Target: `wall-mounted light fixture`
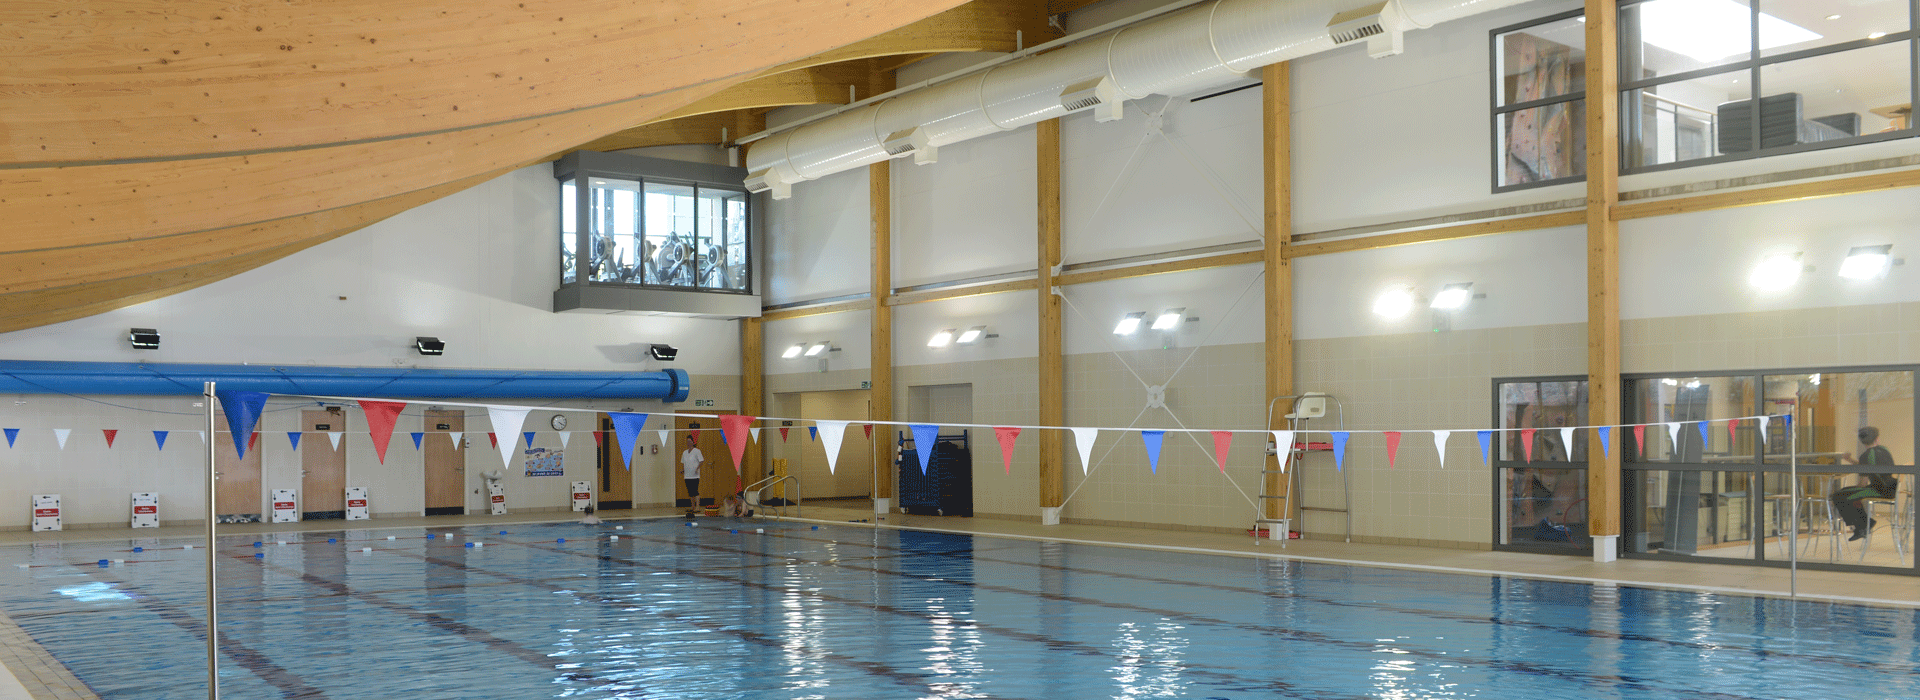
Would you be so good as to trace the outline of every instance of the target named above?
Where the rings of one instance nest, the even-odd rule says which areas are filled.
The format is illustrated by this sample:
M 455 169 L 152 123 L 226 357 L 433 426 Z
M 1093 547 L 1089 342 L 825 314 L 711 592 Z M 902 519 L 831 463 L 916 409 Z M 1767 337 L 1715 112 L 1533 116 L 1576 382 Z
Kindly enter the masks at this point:
M 1414 299 L 1411 291 L 1405 288 L 1395 288 L 1384 291 L 1377 297 L 1372 306 L 1372 310 L 1375 314 L 1388 319 L 1397 319 L 1406 316 L 1414 306 Z
M 1151 330 L 1172 330 L 1183 320 L 1185 313 L 1185 307 L 1166 310 L 1158 316 L 1151 325 Z
M 666 344 L 655 343 L 649 345 L 648 353 L 652 359 L 660 361 L 674 361 L 677 357 L 678 349 L 670 345 Z
M 928 346 L 937 348 L 944 347 L 951 345 L 956 335 L 956 329 L 945 329 L 934 334 L 928 342 Z
M 1790 254 L 1780 254 L 1767 257 L 1754 267 L 1748 278 L 1749 285 L 1764 291 L 1779 291 L 1790 287 L 1796 283 L 1804 269 L 1800 259 L 1801 254 L 1797 252 Z
M 821 355 L 830 349 L 830 341 L 821 341 L 811 345 L 805 350 L 804 355 L 808 357 L 816 357 Z
M 160 345 L 160 336 L 156 329 L 148 328 L 131 328 L 129 334 L 129 342 L 134 349 L 143 349 L 147 350 L 158 349 Z
M 961 333 L 955 342 L 962 345 L 974 343 L 984 337 L 990 337 L 986 332 L 986 326 L 974 326 Z
M 1891 244 L 1859 246 L 1852 248 L 1840 266 L 1839 275 L 1844 278 L 1860 280 L 1870 280 L 1882 278 L 1886 275 L 1892 263 L 1890 254 Z
M 1113 332 L 1119 335 L 1129 335 L 1139 330 L 1146 314 L 1145 312 L 1133 312 L 1125 315 L 1116 326 Z
M 792 359 L 800 356 L 806 350 L 806 343 L 798 343 L 786 349 L 781 355 L 782 359 Z
M 1433 309 L 1457 309 L 1465 306 L 1472 297 L 1471 290 L 1472 282 L 1464 283 L 1451 283 L 1444 285 L 1438 294 L 1434 298 L 1430 305 Z
M 420 355 L 429 356 L 439 356 L 444 354 L 445 343 L 436 337 L 428 337 L 422 336 L 415 339 L 414 347 Z

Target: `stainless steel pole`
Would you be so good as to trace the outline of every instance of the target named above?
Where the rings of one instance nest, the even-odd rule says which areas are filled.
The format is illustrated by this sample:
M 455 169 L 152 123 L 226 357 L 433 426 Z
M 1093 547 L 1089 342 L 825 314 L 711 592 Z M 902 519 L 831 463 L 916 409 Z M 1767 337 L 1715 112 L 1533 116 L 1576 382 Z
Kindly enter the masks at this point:
M 207 509 L 206 516 L 206 597 L 209 700 L 216 700 L 220 697 L 218 678 L 218 631 L 216 597 L 216 562 L 215 543 L 217 516 L 216 487 L 217 472 L 215 458 L 218 440 L 215 430 L 215 382 L 205 382 L 203 390 L 203 401 L 205 408 L 205 428 L 208 439 L 205 444 L 207 473 L 206 486 Z
M 1793 414 L 1789 412 L 1786 416 L 1788 423 L 1787 435 L 1790 447 L 1790 487 L 1792 509 L 1789 540 L 1790 550 L 1790 598 L 1797 598 L 1797 583 L 1798 549 L 1797 542 L 1798 516 L 1802 505 L 1800 500 L 1803 496 L 1797 474 L 1797 443 L 1796 434 L 1798 421 L 1793 420 Z

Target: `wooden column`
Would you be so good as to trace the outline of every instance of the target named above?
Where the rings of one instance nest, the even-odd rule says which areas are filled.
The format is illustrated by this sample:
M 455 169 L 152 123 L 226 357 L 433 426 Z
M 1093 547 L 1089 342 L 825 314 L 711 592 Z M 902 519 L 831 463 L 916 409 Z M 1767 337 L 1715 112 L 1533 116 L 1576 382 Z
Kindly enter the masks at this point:
M 1060 124 L 1057 118 L 1036 123 L 1038 275 L 1038 378 L 1039 426 L 1063 426 L 1065 389 L 1062 338 L 1062 300 L 1052 292 L 1056 283 L 1054 272 L 1062 259 L 1060 191 Z M 1042 430 L 1039 435 L 1038 506 L 1044 508 L 1060 507 L 1064 498 L 1065 436 L 1062 430 Z
M 1618 225 L 1611 212 L 1618 201 L 1619 137 L 1616 0 L 1586 0 L 1586 167 L 1587 189 L 1586 216 L 1588 316 L 1588 424 L 1617 425 L 1621 414 Z M 1588 440 L 1588 528 L 1592 536 L 1618 536 L 1621 531 L 1621 471 L 1618 450 L 1609 455 L 1598 438 Z M 1602 542 L 1596 540 L 1595 560 L 1611 561 L 1616 551 L 1601 551 Z
M 1264 160 L 1264 206 L 1265 354 L 1266 393 L 1269 399 L 1294 394 L 1294 368 L 1290 258 L 1291 236 L 1290 63 L 1282 62 L 1261 68 Z M 1291 446 L 1277 445 L 1281 453 L 1267 460 L 1266 493 L 1287 493 L 1284 482 L 1288 475 L 1279 474 L 1279 459 Z M 1297 509 L 1292 502 L 1269 499 L 1262 507 L 1266 518 L 1296 517 Z M 1288 406 L 1275 406 L 1268 429 L 1283 429 Z M 1282 505 L 1289 506 L 1290 513 L 1282 513 Z
M 743 415 L 759 417 L 765 414 L 765 380 L 763 322 L 758 318 L 743 318 L 740 324 L 741 384 L 739 404 Z M 749 440 L 743 459 L 742 472 L 742 486 L 758 481 L 766 475 L 764 453 L 757 441 Z
M 886 303 L 891 292 L 890 160 L 869 165 L 872 251 L 871 256 L 871 309 L 870 420 L 893 420 L 892 341 L 893 332 L 892 307 Z M 894 487 L 893 455 L 895 426 L 876 425 L 873 432 L 872 455 L 874 498 L 892 498 Z

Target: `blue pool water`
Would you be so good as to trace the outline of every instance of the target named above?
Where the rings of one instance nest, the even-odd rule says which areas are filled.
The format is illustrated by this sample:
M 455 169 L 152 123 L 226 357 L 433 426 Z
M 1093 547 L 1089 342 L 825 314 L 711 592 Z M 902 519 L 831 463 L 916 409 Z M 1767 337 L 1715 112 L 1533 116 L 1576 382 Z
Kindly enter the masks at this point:
M 1920 698 L 1916 611 L 963 536 L 787 523 L 641 521 L 593 526 L 574 524 L 420 530 L 363 530 L 280 535 L 288 544 L 233 537 L 220 543 L 224 698 L 1147 698 Z M 203 549 L 181 550 L 189 540 L 0 547 L 0 608 L 104 698 L 204 698 Z

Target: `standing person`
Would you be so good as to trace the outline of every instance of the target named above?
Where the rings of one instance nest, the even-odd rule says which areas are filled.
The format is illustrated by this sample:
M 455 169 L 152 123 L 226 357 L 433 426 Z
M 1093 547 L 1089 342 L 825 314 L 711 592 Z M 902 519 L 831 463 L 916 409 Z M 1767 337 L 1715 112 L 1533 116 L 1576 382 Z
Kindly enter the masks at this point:
M 1836 490 L 1829 498 L 1853 532 L 1848 541 L 1861 540 L 1873 526 L 1859 500 L 1870 497 L 1892 498 L 1898 489 L 1898 478 L 1892 474 L 1864 474 L 1866 484 Z M 1859 429 L 1857 435 L 1862 448 L 1858 458 L 1843 454 L 1841 458 L 1843 462 L 1877 466 L 1890 466 L 1895 462 L 1887 448 L 1878 444 L 1879 430 L 1871 425 Z
M 697 445 L 696 437 L 692 435 L 686 436 L 687 448 L 682 454 L 680 458 L 683 469 L 683 476 L 690 503 L 687 515 L 691 518 L 699 509 L 699 491 L 700 469 L 704 461 L 704 455 Z

